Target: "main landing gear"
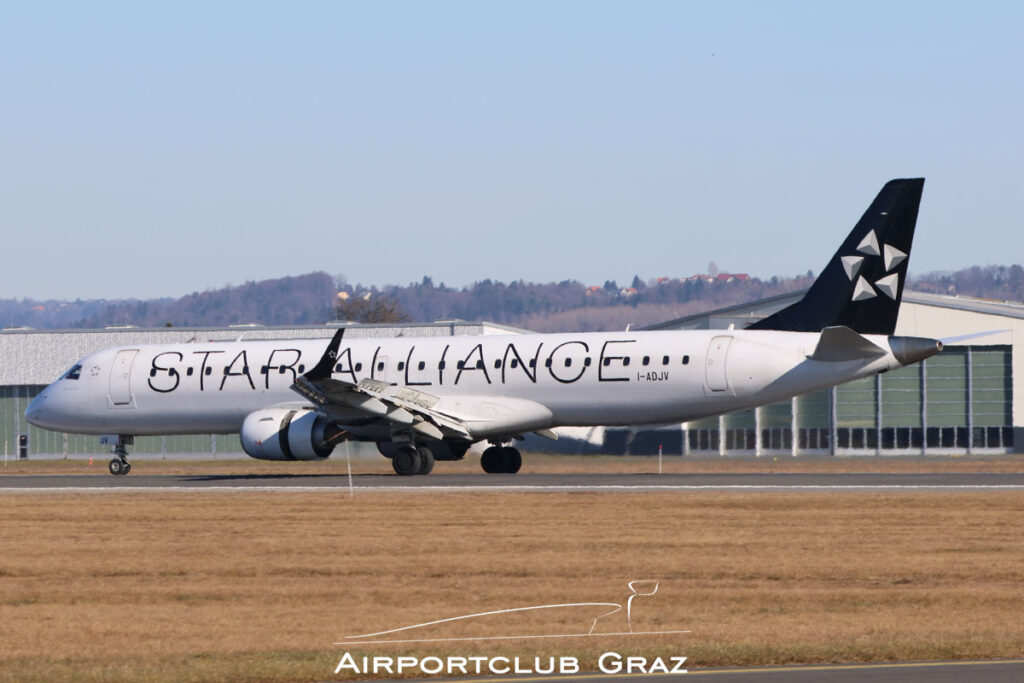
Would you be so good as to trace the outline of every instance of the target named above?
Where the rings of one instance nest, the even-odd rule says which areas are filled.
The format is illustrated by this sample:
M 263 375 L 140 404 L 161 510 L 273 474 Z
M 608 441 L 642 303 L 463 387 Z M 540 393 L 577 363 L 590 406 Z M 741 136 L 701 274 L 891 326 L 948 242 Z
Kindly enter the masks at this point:
M 502 473 L 515 474 L 520 470 L 522 462 L 521 454 L 519 450 L 513 447 L 495 445 L 488 448 L 481 454 L 481 466 L 486 473 Z
M 392 457 L 393 470 L 399 475 L 404 476 L 429 474 L 434 466 L 435 459 L 431 450 L 425 447 L 416 447 L 409 445 L 398 448 Z
M 108 467 L 111 474 L 117 476 L 123 476 L 128 474 L 131 470 L 131 465 L 127 459 L 128 454 L 125 446 L 132 443 L 132 437 L 125 437 L 121 436 L 117 441 L 112 450 L 114 457 L 110 461 Z

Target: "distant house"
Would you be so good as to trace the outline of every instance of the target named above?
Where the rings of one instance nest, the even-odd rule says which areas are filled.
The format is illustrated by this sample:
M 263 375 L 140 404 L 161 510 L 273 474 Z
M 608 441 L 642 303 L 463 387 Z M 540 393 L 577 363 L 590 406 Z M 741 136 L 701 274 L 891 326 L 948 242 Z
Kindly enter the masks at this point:
M 623 288 L 620 292 L 620 296 L 627 298 L 635 296 L 638 294 L 638 290 L 632 286 L 628 288 Z

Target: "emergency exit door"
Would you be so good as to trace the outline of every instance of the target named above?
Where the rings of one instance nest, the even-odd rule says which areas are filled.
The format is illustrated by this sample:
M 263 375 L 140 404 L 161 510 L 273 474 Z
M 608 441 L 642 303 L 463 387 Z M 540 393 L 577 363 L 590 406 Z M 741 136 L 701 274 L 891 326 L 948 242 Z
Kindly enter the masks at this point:
M 710 342 L 706 358 L 706 380 L 708 389 L 712 391 L 724 391 L 728 389 L 726 369 L 728 350 L 732 340 L 732 336 L 714 336 Z

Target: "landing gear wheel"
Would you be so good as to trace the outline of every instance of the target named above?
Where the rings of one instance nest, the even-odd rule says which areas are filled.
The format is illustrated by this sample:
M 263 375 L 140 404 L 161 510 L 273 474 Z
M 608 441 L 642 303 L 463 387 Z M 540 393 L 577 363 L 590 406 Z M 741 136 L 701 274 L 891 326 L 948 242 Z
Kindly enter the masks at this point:
M 111 474 L 117 476 L 122 476 L 127 474 L 130 470 L 130 466 L 128 462 L 122 458 L 116 457 L 111 459 L 109 463 L 108 468 Z
M 125 461 L 124 464 L 123 474 L 125 475 L 129 474 L 132 468 L 130 462 Z
M 522 464 L 522 456 L 518 449 L 511 447 L 500 448 L 501 452 L 501 458 L 502 472 L 512 474 L 518 473 Z
M 430 474 L 435 464 L 435 459 L 433 453 L 429 448 L 423 447 L 419 447 L 417 450 L 420 460 L 420 467 L 418 473 L 423 475 Z
M 420 455 L 414 447 L 402 447 L 397 450 L 392 458 L 393 469 L 399 476 L 407 476 L 419 473 L 422 466 Z
M 481 466 L 484 471 L 490 474 L 503 472 L 502 465 L 501 448 L 493 446 L 486 449 L 482 454 L 480 460 Z

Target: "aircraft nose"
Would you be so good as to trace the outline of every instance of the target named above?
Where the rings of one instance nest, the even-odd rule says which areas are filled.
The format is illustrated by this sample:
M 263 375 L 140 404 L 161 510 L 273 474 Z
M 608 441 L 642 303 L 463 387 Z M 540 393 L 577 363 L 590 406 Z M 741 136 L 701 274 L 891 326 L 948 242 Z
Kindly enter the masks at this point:
M 28 422 L 35 427 L 46 428 L 47 405 L 51 397 L 51 388 L 47 387 L 31 401 L 26 410 L 25 415 Z

